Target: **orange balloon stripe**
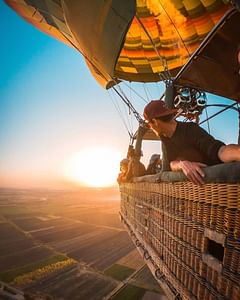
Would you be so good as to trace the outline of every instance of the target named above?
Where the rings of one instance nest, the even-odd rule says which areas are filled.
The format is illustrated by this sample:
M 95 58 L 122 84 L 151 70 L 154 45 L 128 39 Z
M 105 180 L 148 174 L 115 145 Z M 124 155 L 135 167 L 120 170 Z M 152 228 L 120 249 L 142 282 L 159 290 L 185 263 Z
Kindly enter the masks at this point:
M 177 9 L 171 1 L 165 0 L 137 1 L 137 12 L 143 25 L 153 40 L 154 46 L 152 44 L 147 34 L 146 34 L 136 18 L 134 18 L 127 34 L 125 42 L 117 63 L 116 69 L 126 69 L 129 65 L 128 76 L 131 74 L 131 67 L 134 74 L 138 73 L 141 78 L 141 67 L 144 63 L 145 67 L 144 69 L 150 72 L 149 76 L 154 73 L 163 71 L 163 63 L 167 63 L 169 70 L 182 66 L 190 56 L 197 48 L 205 37 L 224 14 L 228 10 L 229 6 L 224 3 L 220 4 L 216 1 L 204 1 L 204 5 L 199 1 L 185 0 L 181 9 Z M 181 12 L 184 8 L 187 13 L 195 14 L 195 17 L 184 16 Z M 159 58 L 154 47 L 156 48 L 162 59 Z M 213 11 L 209 12 L 208 7 Z

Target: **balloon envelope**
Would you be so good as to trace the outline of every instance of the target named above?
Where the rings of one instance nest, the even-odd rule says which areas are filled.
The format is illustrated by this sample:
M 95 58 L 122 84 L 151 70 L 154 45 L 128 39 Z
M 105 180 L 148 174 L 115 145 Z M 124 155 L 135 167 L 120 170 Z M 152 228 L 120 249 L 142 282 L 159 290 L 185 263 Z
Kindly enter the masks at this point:
M 15 11 L 33 25 L 44 32 L 77 49 L 84 57 L 92 73 L 99 83 L 107 88 L 118 79 L 123 79 L 131 81 L 145 82 L 160 81 L 168 68 L 171 76 L 175 76 L 182 66 L 185 65 L 191 55 L 199 46 L 206 36 L 225 13 L 230 9 L 230 5 L 224 0 L 135 0 L 114 0 L 110 1 L 98 0 L 87 1 L 83 0 L 26 0 L 5 0 Z

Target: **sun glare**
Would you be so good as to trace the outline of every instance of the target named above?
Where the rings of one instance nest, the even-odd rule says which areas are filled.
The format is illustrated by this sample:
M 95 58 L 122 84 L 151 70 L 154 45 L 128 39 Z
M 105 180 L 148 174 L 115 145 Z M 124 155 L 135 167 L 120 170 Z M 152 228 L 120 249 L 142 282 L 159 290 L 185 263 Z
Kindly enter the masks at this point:
M 96 147 L 83 150 L 75 154 L 67 161 L 65 165 L 64 172 L 65 176 L 70 180 L 87 186 L 94 187 L 104 187 L 111 186 L 116 184 L 116 179 L 119 169 L 119 162 L 121 158 L 119 153 L 115 150 L 111 148 Z

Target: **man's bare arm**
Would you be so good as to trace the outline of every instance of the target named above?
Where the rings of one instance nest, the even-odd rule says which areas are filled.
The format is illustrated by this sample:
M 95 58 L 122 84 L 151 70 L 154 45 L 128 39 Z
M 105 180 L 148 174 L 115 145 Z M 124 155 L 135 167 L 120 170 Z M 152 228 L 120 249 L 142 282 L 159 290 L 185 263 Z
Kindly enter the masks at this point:
M 182 161 L 181 160 L 179 161 L 172 161 L 170 164 L 171 170 L 174 171 L 183 171 L 187 178 L 195 184 L 200 185 L 204 184 L 203 178 L 205 175 L 202 169 L 204 167 L 206 167 L 206 165 L 202 163 L 196 162 L 191 162 L 186 160 Z
M 224 162 L 240 161 L 240 145 L 234 144 L 231 144 L 227 145 L 221 146 L 218 152 L 218 156 L 221 161 Z

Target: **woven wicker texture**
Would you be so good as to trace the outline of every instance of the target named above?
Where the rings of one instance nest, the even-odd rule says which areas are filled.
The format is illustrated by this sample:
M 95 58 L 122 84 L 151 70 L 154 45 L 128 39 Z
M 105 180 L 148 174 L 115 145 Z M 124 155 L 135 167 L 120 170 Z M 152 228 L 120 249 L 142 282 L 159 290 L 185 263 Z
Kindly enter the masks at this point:
M 154 257 L 148 257 L 162 273 L 176 292 L 184 299 L 240 299 L 240 184 L 209 184 L 199 187 L 189 182 L 171 183 L 142 183 L 127 183 L 120 186 L 121 198 L 121 214 L 130 230 L 140 236 L 138 243 L 145 246 L 149 254 L 152 250 L 158 254 Z M 212 241 L 216 242 L 218 248 L 211 253 L 210 245 Z M 206 229 L 210 231 L 211 239 L 206 233 Z

